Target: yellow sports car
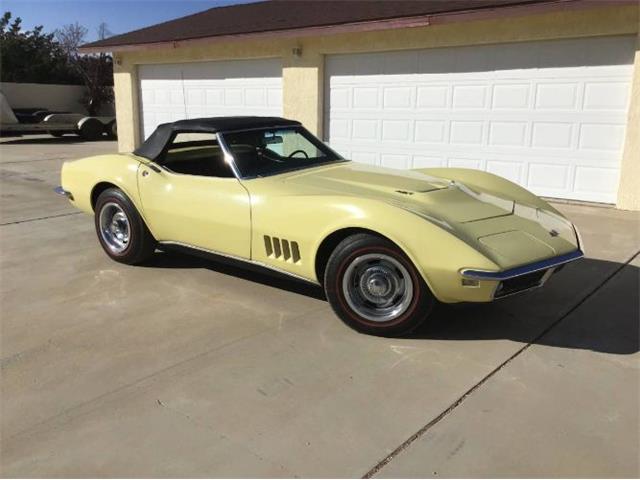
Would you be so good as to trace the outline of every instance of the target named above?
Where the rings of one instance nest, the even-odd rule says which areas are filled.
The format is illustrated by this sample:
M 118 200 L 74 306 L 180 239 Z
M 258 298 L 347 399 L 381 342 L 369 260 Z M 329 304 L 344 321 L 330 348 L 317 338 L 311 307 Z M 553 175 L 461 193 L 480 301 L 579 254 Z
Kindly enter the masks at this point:
M 548 278 L 567 263 L 583 256 L 581 242 L 575 226 L 545 201 L 509 181 L 486 172 L 452 167 L 401 171 L 347 161 L 303 128 L 299 122 L 273 117 L 224 117 L 183 120 L 161 126 L 133 153 L 95 156 L 63 164 L 60 192 L 79 209 L 94 216 L 97 236 L 105 252 L 114 260 L 129 264 L 143 263 L 158 248 L 182 247 L 245 261 L 321 285 L 333 309 L 349 325 L 362 332 L 384 335 L 402 335 L 426 320 L 435 302 L 486 302 L 543 285 Z

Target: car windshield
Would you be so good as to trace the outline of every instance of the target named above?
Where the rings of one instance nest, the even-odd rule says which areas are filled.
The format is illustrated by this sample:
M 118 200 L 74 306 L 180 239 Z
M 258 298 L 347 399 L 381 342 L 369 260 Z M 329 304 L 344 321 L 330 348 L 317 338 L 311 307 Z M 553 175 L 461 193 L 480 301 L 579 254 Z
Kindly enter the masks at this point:
M 342 157 L 301 127 L 290 127 L 288 128 L 262 129 L 225 133 L 221 135 L 234 157 L 236 165 L 243 178 L 249 178 L 269 176 L 293 170 L 312 167 L 328 163 L 345 161 Z

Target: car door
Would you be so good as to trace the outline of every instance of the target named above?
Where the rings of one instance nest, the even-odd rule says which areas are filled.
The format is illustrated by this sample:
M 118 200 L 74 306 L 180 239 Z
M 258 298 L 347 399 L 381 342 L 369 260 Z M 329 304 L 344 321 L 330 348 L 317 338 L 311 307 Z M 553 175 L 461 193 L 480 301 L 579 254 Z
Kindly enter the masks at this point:
M 250 206 L 248 193 L 230 169 L 217 145 L 217 140 L 192 142 L 193 135 L 182 138 L 179 133 L 170 144 L 165 154 L 155 162 L 143 163 L 138 170 L 138 186 L 145 218 L 150 229 L 158 241 L 177 243 L 222 254 L 250 259 Z M 202 133 L 194 138 L 202 138 Z

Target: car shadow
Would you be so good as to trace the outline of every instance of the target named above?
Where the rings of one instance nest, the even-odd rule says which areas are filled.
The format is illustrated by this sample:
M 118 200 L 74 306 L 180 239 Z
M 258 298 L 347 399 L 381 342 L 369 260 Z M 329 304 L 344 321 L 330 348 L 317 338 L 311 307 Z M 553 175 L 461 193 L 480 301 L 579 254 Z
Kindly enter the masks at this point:
M 518 342 L 625 355 L 637 353 L 640 349 L 640 269 L 632 265 L 587 258 L 569 265 L 554 277 L 542 289 L 485 304 L 438 305 L 437 311 L 430 322 L 413 334 L 415 338 L 454 340 L 506 339 Z
M 552 278 L 544 288 L 485 304 L 437 304 L 429 320 L 421 328 L 404 338 L 431 340 L 462 341 L 497 340 L 503 339 L 525 344 L 531 343 L 570 349 L 582 349 L 614 354 L 627 355 L 640 351 L 640 309 L 639 305 L 640 269 L 631 265 L 623 267 L 620 263 L 591 259 L 584 259 L 568 266 Z M 226 258 L 207 254 L 202 257 L 185 254 L 179 251 L 157 252 L 144 266 L 151 268 L 202 268 L 317 299 L 326 300 L 323 289 L 319 286 L 292 278 L 265 268 Z M 592 293 L 617 270 L 617 275 L 603 286 L 597 297 Z M 599 279 L 588 284 L 584 283 L 584 278 Z M 613 281 L 622 282 L 621 287 L 614 287 Z M 579 307 L 588 301 L 587 309 Z
M 193 250 L 189 255 L 178 250 L 159 251 L 141 266 L 151 268 L 176 268 L 180 269 L 197 268 L 202 268 L 280 289 L 321 300 L 326 300 L 323 290 L 320 286 L 291 277 L 266 268 L 218 255 L 208 254 L 199 255 Z

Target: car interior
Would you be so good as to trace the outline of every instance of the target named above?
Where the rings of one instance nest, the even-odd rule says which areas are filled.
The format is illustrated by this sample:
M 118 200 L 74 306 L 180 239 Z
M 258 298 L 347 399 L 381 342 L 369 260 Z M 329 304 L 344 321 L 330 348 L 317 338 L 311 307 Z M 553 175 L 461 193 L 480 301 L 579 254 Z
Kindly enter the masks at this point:
M 236 166 L 244 178 L 262 177 L 333 161 L 343 161 L 339 155 L 329 149 L 305 130 L 298 127 L 276 129 L 264 129 L 225 133 L 224 138 L 227 145 L 233 154 Z
M 225 134 L 225 140 L 234 157 L 236 166 L 244 178 L 260 177 L 306 166 L 311 166 L 328 161 L 342 160 L 339 156 L 329 150 L 318 141 L 313 139 L 296 129 L 243 131 Z M 216 133 L 177 132 L 174 136 L 156 162 L 169 171 L 180 174 L 225 178 L 235 177 L 231 166 L 226 162 L 224 152 L 220 146 Z
M 178 133 L 168 146 L 157 162 L 168 170 L 180 174 L 225 178 L 234 177 L 233 172 L 229 164 L 225 161 L 224 153 L 219 145 L 215 134 L 182 133 Z

